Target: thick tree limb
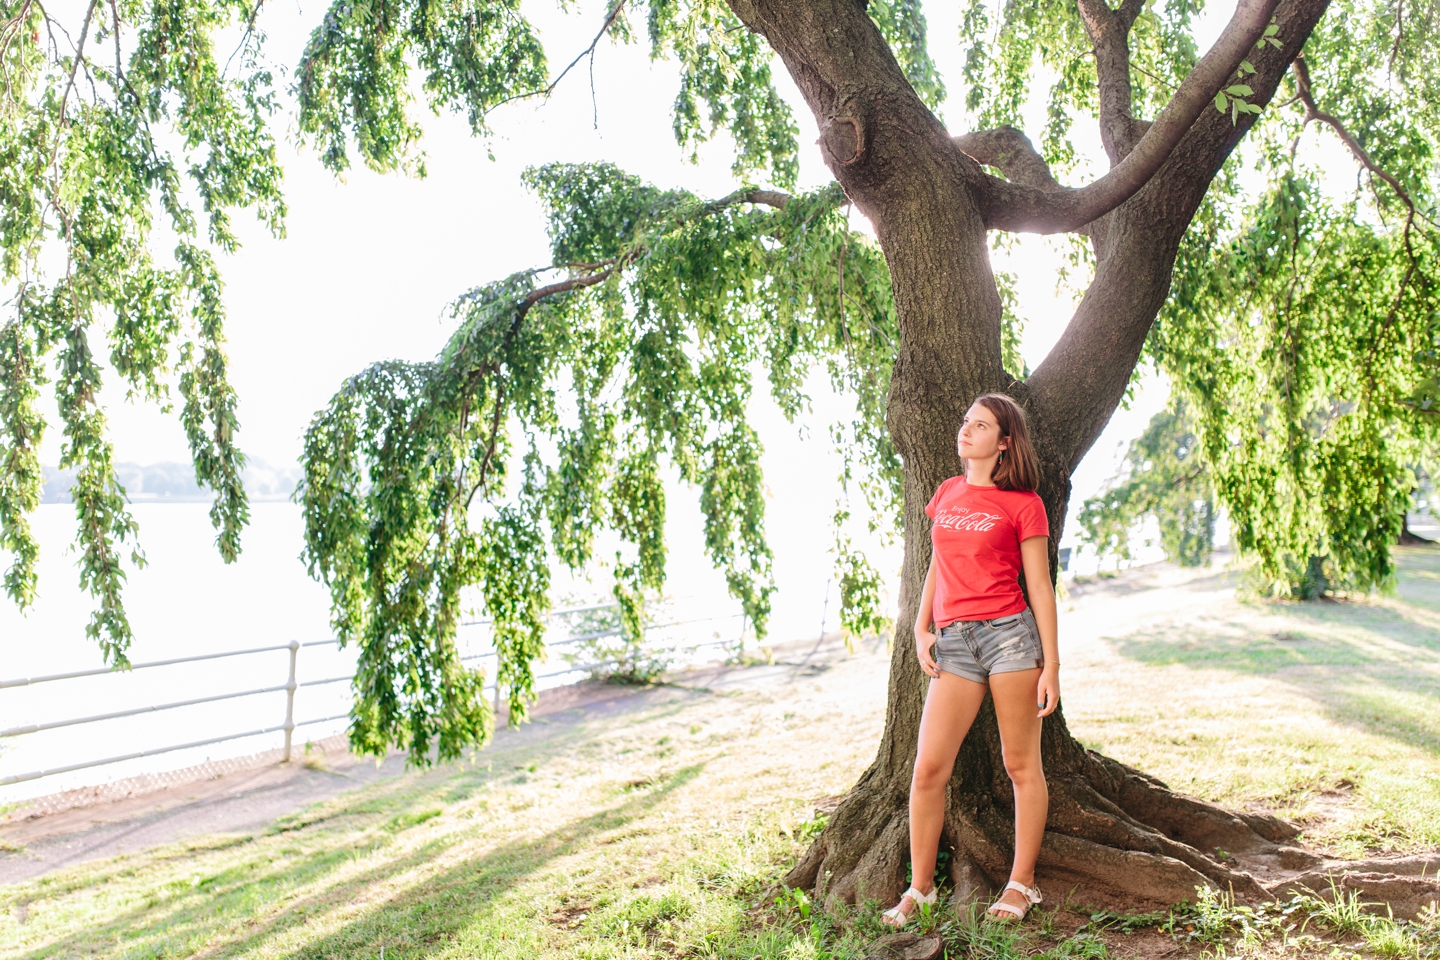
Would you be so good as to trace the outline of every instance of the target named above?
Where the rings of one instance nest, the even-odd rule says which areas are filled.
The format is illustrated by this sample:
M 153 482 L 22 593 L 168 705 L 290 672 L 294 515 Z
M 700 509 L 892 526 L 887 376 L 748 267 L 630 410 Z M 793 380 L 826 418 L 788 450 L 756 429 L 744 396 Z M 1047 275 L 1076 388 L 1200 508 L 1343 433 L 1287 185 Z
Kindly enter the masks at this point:
M 917 95 L 875 23 L 855 0 L 726 0 L 744 25 L 763 36 L 783 61 L 816 120 L 822 156 L 851 202 L 873 224 L 891 269 L 901 336 L 888 410 L 915 409 L 915 416 L 896 414 L 891 426 L 957 420 L 969 400 L 963 382 L 1000 386 L 1008 383 L 1000 351 L 1001 304 L 993 282 L 980 207 L 986 178 L 982 167 L 955 147 L 950 134 Z M 958 337 L 968 344 L 960 363 L 967 373 L 960 377 L 943 356 Z M 909 439 L 896 439 L 902 458 L 907 455 Z
M 777 190 L 757 189 L 740 189 L 718 200 L 706 205 L 703 212 L 710 212 L 739 203 L 748 203 L 767 206 L 782 210 L 792 198 L 789 194 Z
M 1105 0 L 1078 0 L 1077 4 L 1082 21 L 1091 40 L 1096 61 L 1100 112 L 1100 128 L 1102 143 L 1113 166 L 1121 162 L 1143 136 L 1146 126 L 1134 120 L 1128 35 L 1136 18 L 1143 9 L 1145 0 L 1126 0 L 1119 9 L 1112 9 Z
M 552 296 L 595 285 L 602 282 L 624 267 L 630 258 L 626 257 L 616 261 L 610 261 L 613 265 L 606 269 L 556 282 L 536 289 L 524 298 L 517 307 L 516 324 L 522 321 L 525 313 L 535 304 Z
M 963 152 L 983 165 L 995 167 L 1001 170 L 1010 181 L 1046 190 L 1058 190 L 1062 188 L 1054 178 L 1047 164 L 1024 133 L 1014 127 L 1004 126 L 995 129 L 964 134 L 953 138 L 954 143 Z
M 1234 15 L 1216 43 L 1198 63 L 1136 145 L 1109 173 L 1081 189 L 1050 191 L 992 177 L 988 179 L 988 196 L 982 206 L 987 228 L 1047 234 L 1072 231 L 1100 217 L 1132 197 L 1157 172 L 1254 47 L 1278 5 L 1278 0 L 1240 0 Z
M 1066 479 L 1105 427 L 1124 392 L 1147 335 L 1168 294 L 1175 253 L 1214 176 L 1255 119 L 1245 115 L 1234 125 L 1229 116 L 1211 110 L 1196 122 L 1151 180 L 1136 194 L 1106 217 L 1106 237 L 1093 281 L 1059 341 L 1028 379 L 1028 406 L 1044 435 L 1035 444 L 1055 459 L 1055 467 Z M 1256 52 L 1250 59 L 1258 70 L 1248 81 L 1255 91 L 1252 102 L 1268 105 L 1287 70 L 1327 8 L 1330 0 L 1284 0 L 1275 8 L 1281 48 Z

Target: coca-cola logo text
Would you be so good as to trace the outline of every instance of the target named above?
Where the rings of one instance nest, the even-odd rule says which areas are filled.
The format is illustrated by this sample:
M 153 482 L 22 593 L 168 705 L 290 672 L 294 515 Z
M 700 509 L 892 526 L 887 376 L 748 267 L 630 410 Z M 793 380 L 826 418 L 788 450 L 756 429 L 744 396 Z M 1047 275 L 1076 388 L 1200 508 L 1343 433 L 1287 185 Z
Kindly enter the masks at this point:
M 963 507 L 952 507 L 944 510 L 934 519 L 934 526 L 957 530 L 987 531 L 992 529 L 1003 516 L 979 511 L 973 511 Z

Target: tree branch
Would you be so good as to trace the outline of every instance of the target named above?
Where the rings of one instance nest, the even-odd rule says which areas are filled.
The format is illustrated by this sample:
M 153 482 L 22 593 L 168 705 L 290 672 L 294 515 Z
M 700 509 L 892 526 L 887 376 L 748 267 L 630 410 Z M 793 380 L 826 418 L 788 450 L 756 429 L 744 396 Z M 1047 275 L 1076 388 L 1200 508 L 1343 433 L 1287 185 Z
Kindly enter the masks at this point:
M 1369 387 L 1374 387 L 1373 368 L 1376 355 L 1397 315 L 1405 293 L 1418 267 L 1418 260 L 1412 245 L 1411 234 L 1416 216 L 1422 216 L 1412 198 L 1397 178 L 1379 166 L 1357 140 L 1334 115 L 1319 109 L 1314 98 L 1311 78 L 1303 56 L 1297 56 L 1293 63 L 1298 97 L 1306 109 L 1304 124 L 1315 121 L 1330 127 L 1361 165 L 1374 176 L 1385 182 L 1408 209 L 1402 233 L 1402 238 L 1408 261 L 1408 266 L 1366 361 L 1366 377 Z
M 603 270 L 577 277 L 568 278 L 536 289 L 524 298 L 517 307 L 518 316 L 515 321 L 517 325 L 532 306 L 545 299 L 563 293 L 585 288 L 602 282 L 629 263 L 633 255 L 609 261 L 612 265 Z
M 1135 18 L 1143 8 L 1144 0 L 1128 0 L 1120 9 L 1112 9 L 1105 0 L 1076 0 L 1080 16 L 1091 41 L 1096 63 L 1100 113 L 1099 119 L 1102 143 L 1113 166 L 1121 162 L 1143 136 L 1144 126 L 1136 122 L 1132 115 L 1133 103 L 1128 35 Z
M 538 96 L 547 98 L 565 77 L 582 59 L 593 54 L 599 42 L 617 19 L 628 0 L 618 0 L 608 12 L 599 30 L 587 48 L 582 51 L 545 87 L 519 93 L 503 98 L 485 111 L 487 115 L 498 107 L 510 102 Z
M 1243 115 L 1235 125 L 1229 116 L 1208 110 L 1201 116 L 1146 185 L 1105 218 L 1107 242 L 1101 246 L 1095 277 L 1060 339 L 1028 379 L 1028 408 L 1044 436 L 1036 439 L 1036 447 L 1047 449 L 1067 478 L 1103 430 L 1122 396 L 1155 318 L 1168 296 L 1175 254 L 1214 177 L 1255 118 Z M 1254 88 L 1253 102 L 1268 105 L 1282 79 L 1329 5 L 1329 0 L 1282 0 L 1275 11 L 1281 48 L 1256 52 L 1251 58 L 1257 71 L 1248 81 Z
M 789 194 L 777 190 L 741 188 L 724 197 L 706 204 L 698 211 L 697 215 L 705 215 L 739 203 L 748 203 L 768 206 L 782 210 L 792 198 Z
M 983 165 L 999 168 L 1009 181 L 1052 191 L 1063 189 L 1053 176 L 1047 164 L 1024 133 L 1014 127 L 1004 126 L 995 129 L 964 134 L 954 137 L 953 141 L 960 150 Z
M 1398 179 L 1375 163 L 1358 141 L 1334 115 L 1319 109 L 1314 98 L 1310 74 L 1303 56 L 1296 56 L 1293 66 L 1299 99 L 1306 108 L 1304 123 L 1315 121 L 1330 127 L 1351 152 L 1358 162 L 1373 175 L 1384 181 L 1413 214 L 1417 212 L 1415 203 Z
M 643 244 L 634 246 L 617 257 L 595 262 L 572 262 L 534 270 L 531 274 L 562 268 L 583 273 L 536 288 L 516 304 L 515 315 L 506 334 L 502 351 L 507 351 L 530 309 L 537 304 L 552 297 L 599 284 L 625 269 L 649 250 Z M 481 368 L 474 373 L 475 377 L 496 376 L 495 403 L 487 448 L 480 466 L 476 482 L 464 498 L 467 511 L 477 491 L 484 486 L 497 444 L 502 413 L 505 383 L 497 364 Z M 701 207 L 693 216 L 698 218 L 738 203 L 760 204 L 782 209 L 793 198 L 784 192 L 761 189 L 741 189 Z
M 1049 234 L 1072 231 L 1100 217 L 1132 197 L 1154 175 L 1254 47 L 1280 0 L 1240 0 L 1231 20 L 1213 47 L 1197 64 L 1138 143 L 1109 173 L 1081 189 L 1046 190 L 992 177 L 987 179 L 986 226 L 992 229 Z

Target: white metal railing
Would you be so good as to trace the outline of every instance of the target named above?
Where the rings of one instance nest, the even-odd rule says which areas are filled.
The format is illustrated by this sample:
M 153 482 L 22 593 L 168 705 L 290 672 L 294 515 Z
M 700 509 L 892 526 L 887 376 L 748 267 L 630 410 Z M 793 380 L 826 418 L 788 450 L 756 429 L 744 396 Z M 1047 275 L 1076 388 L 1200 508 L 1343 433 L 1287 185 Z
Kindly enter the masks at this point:
M 87 716 L 21 725 L 0 730 L 0 738 L 21 736 L 59 728 L 105 721 L 286 690 L 285 718 L 283 724 L 180 744 L 141 750 L 114 756 L 0 777 L 0 787 L 45 777 L 244 738 L 284 731 L 283 760 L 291 760 L 293 732 L 296 728 L 348 718 L 349 713 L 294 721 L 295 691 L 302 687 L 315 687 L 353 680 L 353 674 L 297 682 L 298 652 L 303 647 L 336 646 L 340 641 L 332 639 L 302 643 L 293 640 L 288 643 L 130 664 L 130 671 L 285 650 L 289 652 L 288 678 L 283 684 L 113 711 Z M 108 667 L 0 681 L 1 689 L 117 673 Z M 549 649 L 622 634 L 620 627 L 570 636 L 545 646 Z M 616 662 L 612 659 L 579 665 L 572 663 L 562 669 L 536 675 L 538 681 L 591 670 Z M 739 614 L 679 620 L 650 626 L 647 630 L 660 630 L 682 625 L 737 618 Z M 617 608 L 614 602 L 552 610 L 551 617 Z M 494 650 L 460 657 L 463 663 L 497 656 Z M 692 650 L 734 642 L 726 639 L 689 645 Z M 489 618 L 462 623 L 462 627 L 490 624 Z M 497 683 L 493 687 L 498 711 L 500 692 Z

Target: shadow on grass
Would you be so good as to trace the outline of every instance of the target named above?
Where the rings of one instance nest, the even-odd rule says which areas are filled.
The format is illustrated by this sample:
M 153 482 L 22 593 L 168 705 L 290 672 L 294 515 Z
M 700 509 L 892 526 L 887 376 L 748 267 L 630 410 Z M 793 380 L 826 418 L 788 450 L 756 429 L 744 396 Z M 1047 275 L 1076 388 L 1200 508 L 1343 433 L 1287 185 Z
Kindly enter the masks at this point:
M 699 774 L 701 766 L 687 768 L 607 809 L 560 825 L 538 839 L 507 844 L 430 876 L 424 868 L 473 834 L 462 827 L 410 850 L 386 854 L 383 864 L 342 877 L 331 876 L 354 860 L 390 845 L 396 836 L 419 823 L 405 814 L 439 801 L 469 781 L 490 779 L 484 771 L 435 778 L 428 784 L 404 777 L 369 789 L 346 804 L 330 803 L 281 821 L 260 842 L 241 837 L 215 838 L 152 852 L 142 862 L 128 857 L 50 876 L 27 886 L 22 895 L 29 904 L 135 875 L 153 864 L 187 858 L 202 852 L 249 845 L 248 855 L 217 873 L 153 885 L 142 904 L 15 956 L 27 960 L 120 953 L 130 956 L 229 956 L 257 949 L 338 908 L 363 899 L 378 884 L 395 881 L 413 871 L 422 875 L 337 932 L 304 945 L 294 957 L 374 955 L 383 941 L 397 958 L 430 944 L 446 941 L 516 880 L 577 849 L 599 833 L 621 827 Z
M 1332 719 L 1349 727 L 1431 751 L 1440 749 L 1440 683 L 1440 636 L 1424 613 L 1407 614 L 1407 605 L 1422 606 L 1416 595 L 1431 596 L 1440 604 L 1440 548 L 1410 548 L 1401 552 L 1400 604 L 1315 602 L 1278 604 L 1272 611 L 1306 625 L 1275 634 L 1247 629 L 1244 623 L 1180 624 L 1142 631 L 1110 641 L 1118 652 L 1130 660 L 1153 666 L 1179 665 L 1273 678 L 1320 704 Z
M 680 770 L 660 784 L 639 791 L 619 805 L 569 823 L 536 840 L 513 842 L 473 860 L 465 861 L 403 889 L 334 932 L 287 954 L 296 960 L 376 954 L 382 946 L 397 958 L 427 955 L 450 944 L 464 930 L 483 921 L 483 914 L 494 909 L 495 901 L 519 879 L 589 844 L 598 834 L 621 827 L 652 809 L 660 800 L 701 774 L 703 763 Z

